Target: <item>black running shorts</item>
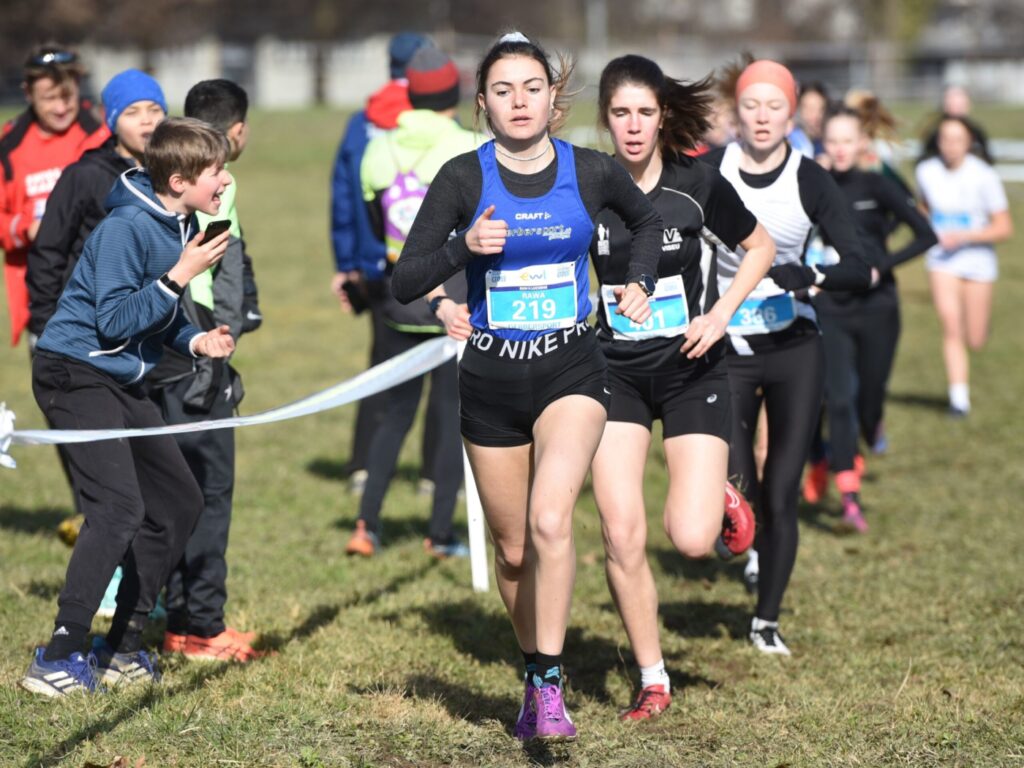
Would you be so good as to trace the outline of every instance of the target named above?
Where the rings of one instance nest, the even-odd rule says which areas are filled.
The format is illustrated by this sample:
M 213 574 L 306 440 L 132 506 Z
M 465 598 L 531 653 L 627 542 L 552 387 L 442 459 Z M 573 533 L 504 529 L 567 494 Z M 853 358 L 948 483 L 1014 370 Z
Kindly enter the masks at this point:
M 608 420 L 640 424 L 650 430 L 655 419 L 663 421 L 663 438 L 689 434 L 705 434 L 717 436 L 729 442 L 731 430 L 731 404 L 727 366 L 723 356 L 713 363 L 694 366 L 685 371 L 675 371 L 658 374 L 632 374 L 620 364 L 609 368 L 609 384 L 612 394 Z
M 609 395 L 606 361 L 598 346 L 595 333 L 584 322 L 574 328 L 556 331 L 531 342 L 507 342 L 480 331 L 475 331 L 465 350 L 459 369 L 461 432 L 468 441 L 479 446 L 508 447 L 533 443 L 533 425 L 545 408 L 553 402 L 568 395 L 585 395 L 596 400 L 608 409 Z

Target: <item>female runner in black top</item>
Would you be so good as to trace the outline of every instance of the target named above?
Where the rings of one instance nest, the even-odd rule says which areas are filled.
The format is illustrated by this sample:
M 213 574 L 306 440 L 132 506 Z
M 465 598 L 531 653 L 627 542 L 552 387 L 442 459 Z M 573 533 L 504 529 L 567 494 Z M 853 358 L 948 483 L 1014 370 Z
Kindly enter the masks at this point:
M 874 254 L 871 289 L 860 291 L 832 291 L 819 293 L 813 300 L 825 344 L 825 389 L 829 432 L 830 466 L 842 497 L 843 526 L 861 532 L 867 530 L 859 499 L 861 470 L 855 466 L 859 431 L 869 446 L 875 446 L 880 434 L 886 388 L 895 355 L 900 329 L 900 315 L 894 267 L 924 252 L 937 242 L 936 235 L 903 186 L 884 174 L 860 170 L 859 163 L 869 141 L 859 111 L 842 106 L 827 117 L 823 140 L 832 176 L 842 192 L 856 222 L 866 250 Z M 807 261 L 822 266 L 836 262 L 835 249 L 817 242 L 808 251 Z M 902 223 L 913 230 L 914 238 L 894 253 L 888 253 L 887 237 Z
M 726 480 L 731 422 L 723 337 L 729 319 L 770 267 L 775 253 L 774 242 L 715 168 L 685 155 L 707 130 L 712 99 L 709 81 L 686 85 L 666 76 L 654 61 L 631 54 L 608 63 L 600 79 L 598 118 L 611 135 L 616 157 L 661 215 L 664 229 L 651 318 L 642 327 L 615 314 L 616 294 L 628 274 L 631 240 L 629 231 L 614 211 L 601 212 L 591 255 L 601 285 L 597 336 L 608 361 L 611 398 L 608 421 L 592 466 L 593 486 L 603 526 L 608 583 L 641 670 L 641 691 L 622 719 L 639 720 L 654 717 L 670 705 L 671 696 L 658 636 L 656 588 L 646 558 L 646 518 L 643 483 L 653 421 L 661 418 L 669 481 L 663 524 L 674 546 L 687 557 L 706 557 L 723 528 L 722 497 Z M 746 252 L 734 282 L 719 298 L 715 246 L 718 241 Z M 745 526 L 752 535 L 752 519 Z
M 562 702 L 560 659 L 569 613 L 575 568 L 572 528 L 573 509 L 604 429 L 607 413 L 607 369 L 587 319 L 590 311 L 588 252 L 596 213 L 611 206 L 633 232 L 633 253 L 619 310 L 634 322 L 645 323 L 650 313 L 643 285 L 656 273 L 662 234 L 660 218 L 626 172 L 608 156 L 550 138 L 566 114 L 562 91 L 571 71 L 566 65 L 556 77 L 543 50 L 517 32 L 502 38 L 485 57 L 478 72 L 477 101 L 495 137 L 476 152 L 458 156 L 441 168 L 429 188 L 393 273 L 392 293 L 406 303 L 431 291 L 435 309 L 452 335 L 469 339 L 459 368 L 462 433 L 494 544 L 497 581 L 527 665 L 523 705 L 513 733 L 519 738 L 573 738 L 577 732 Z M 469 307 L 457 311 L 433 289 L 462 268 L 466 270 Z
M 703 157 L 717 166 L 776 242 L 775 265 L 730 321 L 727 356 L 733 412 L 729 474 L 745 485 L 747 496 L 755 506 L 759 524 L 755 545 L 760 561 L 757 604 L 749 639 L 760 652 L 789 655 L 778 629 L 778 613 L 795 562 L 798 536 L 797 507 L 800 477 L 821 406 L 823 382 L 823 349 L 814 311 L 805 290 L 813 285 L 826 290 L 864 289 L 870 284 L 870 271 L 845 201 L 826 171 L 811 160 L 794 153 L 786 140 L 796 106 L 796 83 L 788 68 L 766 59 L 746 66 L 735 87 L 741 141 Z M 843 258 L 833 266 L 811 267 L 802 262 L 806 243 L 816 223 Z M 768 427 L 768 446 L 762 481 L 758 481 L 753 452 L 753 435 L 762 399 L 765 403 Z M 741 261 L 733 251 L 719 245 L 719 286 L 729 288 Z

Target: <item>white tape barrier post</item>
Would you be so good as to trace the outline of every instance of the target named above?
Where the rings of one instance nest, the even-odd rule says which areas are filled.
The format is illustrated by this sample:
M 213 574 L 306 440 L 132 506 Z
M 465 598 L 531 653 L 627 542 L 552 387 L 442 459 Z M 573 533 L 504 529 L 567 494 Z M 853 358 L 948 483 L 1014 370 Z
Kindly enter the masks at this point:
M 483 512 L 478 490 L 467 453 L 463 447 L 464 478 L 467 510 L 468 539 L 473 589 L 478 592 L 485 592 L 489 590 L 488 559 Z M 462 357 L 466 342 L 462 341 L 458 347 L 458 360 Z

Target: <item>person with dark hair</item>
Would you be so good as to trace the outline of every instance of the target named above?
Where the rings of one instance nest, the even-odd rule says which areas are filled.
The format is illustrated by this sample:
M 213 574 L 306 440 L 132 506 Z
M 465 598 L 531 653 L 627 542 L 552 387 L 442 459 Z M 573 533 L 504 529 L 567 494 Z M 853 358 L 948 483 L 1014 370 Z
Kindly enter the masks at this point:
M 981 125 L 969 116 L 973 108 L 970 94 L 962 85 L 948 84 L 943 88 L 941 103 L 938 115 L 933 118 L 933 122 L 922 143 L 922 152 L 918 162 L 939 156 L 938 138 L 939 126 L 944 117 L 960 118 L 971 134 L 970 152 L 991 166 L 996 162 L 991 150 L 987 133 Z
M 617 294 L 626 276 L 630 257 L 630 233 L 616 213 L 606 210 L 599 215 L 591 255 L 601 287 L 597 316 L 598 340 L 608 362 L 611 397 L 607 423 L 592 466 L 593 486 L 604 535 L 607 580 L 641 672 L 641 689 L 633 704 L 621 714 L 623 720 L 645 720 L 659 715 L 671 702 L 670 684 L 659 644 L 656 589 L 646 557 L 646 509 L 642 485 L 654 419 L 661 419 L 669 485 L 664 507 L 664 526 L 677 551 L 693 559 L 708 555 L 722 536 L 731 546 L 727 556 L 745 551 L 753 536 L 754 521 L 748 505 L 731 507 L 723 522 L 723 491 L 726 481 L 731 423 L 728 380 L 723 337 L 730 318 L 771 266 L 775 253 L 774 243 L 716 168 L 687 156 L 707 130 L 711 107 L 710 80 L 687 84 L 666 76 L 654 61 L 633 54 L 610 61 L 601 74 L 598 99 L 599 121 L 610 133 L 616 157 L 663 218 L 662 251 L 652 303 L 652 319 L 641 327 L 615 314 Z M 744 252 L 743 263 L 729 289 L 719 297 L 715 251 L 717 241 Z
M 391 295 L 391 272 L 401 257 L 414 215 L 439 169 L 451 158 L 472 150 L 480 143 L 476 134 L 461 127 L 455 120 L 460 97 L 459 72 L 450 58 L 436 47 L 422 46 L 407 65 L 408 93 L 412 108 L 399 115 L 397 128 L 372 139 L 365 152 L 360 172 L 373 228 L 385 244 L 388 263 L 384 278 L 384 295 L 379 308 L 383 322 L 374 341 L 385 360 L 402 353 L 445 331 L 441 318 L 459 310 L 466 302 L 466 282 L 461 274 L 451 277 L 440 290 L 446 298 L 433 313 L 425 301 L 404 307 Z M 436 425 L 429 449 L 431 476 L 435 478 L 432 514 L 424 548 L 429 555 L 439 558 L 468 556 L 468 548 L 453 535 L 452 520 L 463 475 L 463 460 L 459 434 L 457 367 L 453 359 L 430 372 L 429 410 L 433 411 Z M 380 547 L 380 512 L 405 438 L 413 424 L 426 376 L 420 376 L 373 396 L 372 408 L 380 413 L 366 456 L 367 481 L 360 501 L 357 525 L 346 547 L 346 553 L 372 557 Z
M 483 116 L 495 139 L 443 166 L 429 188 L 392 277 L 393 295 L 405 304 L 429 293 L 437 310 L 449 303 L 435 287 L 464 269 L 468 286 L 468 314 L 447 312 L 442 318 L 450 335 L 468 340 L 459 370 L 461 430 L 495 548 L 496 580 L 526 663 L 523 704 L 513 732 L 518 739 L 566 739 L 577 735 L 563 700 L 561 656 L 569 616 L 575 568 L 572 528 L 573 509 L 604 429 L 609 395 L 606 363 L 587 319 L 590 312 L 588 254 L 597 213 L 609 206 L 633 234 L 633 251 L 616 312 L 639 324 L 648 320 L 662 237 L 660 217 L 623 168 L 603 153 L 575 147 L 552 137 L 566 120 L 571 62 L 562 59 L 556 71 L 540 46 L 514 31 L 501 37 L 484 56 L 477 74 L 477 119 Z
M 85 151 L 101 146 L 111 136 L 108 128 L 91 113 L 89 105 L 81 102 L 79 85 L 85 70 L 74 51 L 54 43 L 34 47 L 25 61 L 22 88 L 29 107 L 0 130 L 0 246 L 5 252 L 4 274 L 11 329 L 11 345 L 15 346 L 30 322 L 29 295 L 25 280 L 29 247 L 36 238 L 49 196 L 64 168 L 79 159 Z M 30 351 L 34 347 L 36 336 L 30 333 L 29 340 Z
M 820 411 L 824 375 L 822 341 L 807 289 L 814 286 L 827 290 L 858 290 L 867 288 L 872 275 L 845 200 L 826 171 L 810 159 L 795 153 L 786 140 L 797 105 L 796 82 L 788 69 L 775 61 L 761 60 L 749 64 L 738 77 L 735 90 L 741 141 L 705 156 L 735 188 L 740 197 L 772 236 L 777 248 L 774 265 L 729 323 L 728 365 L 732 405 L 732 426 L 728 471 L 754 506 L 759 525 L 755 545 L 758 556 L 758 598 L 749 636 L 755 648 L 765 653 L 790 655 L 777 625 L 782 599 L 795 562 L 798 542 L 797 505 L 801 473 Z M 831 266 L 808 266 L 803 260 L 805 245 L 815 223 L 842 258 Z M 768 447 L 761 481 L 758 477 L 753 450 L 754 427 L 763 400 L 766 409 Z M 728 290 L 742 263 L 735 252 L 719 244 L 719 284 L 722 291 Z
M 131 169 L 118 178 L 106 201 L 111 212 L 92 232 L 54 313 L 39 340 L 33 363 L 33 392 L 49 422 L 59 429 L 146 428 L 164 426 L 159 410 L 145 395 L 141 381 L 159 360 L 165 344 L 188 356 L 224 358 L 235 346 L 226 325 L 202 332 L 185 320 L 178 305 L 186 284 L 221 259 L 227 246 L 227 233 L 208 241 L 197 230 L 194 211 L 217 214 L 228 177 L 223 170 L 229 147 L 222 135 L 200 120 L 168 119 L 155 128 L 145 152 L 145 169 Z M 171 564 L 178 560 L 203 505 L 202 495 L 173 437 L 165 435 L 67 445 L 73 486 L 85 519 L 69 563 L 50 642 L 36 651 L 21 686 L 49 698 L 97 690 L 97 676 L 111 686 L 160 681 L 154 661 L 142 647 L 142 633 Z M 93 651 L 83 657 L 82 650 L 94 616 L 116 566 L 125 563 L 114 616 L 106 638 L 96 638 Z
M 900 330 L 900 314 L 894 268 L 922 253 L 936 243 L 935 233 L 916 207 L 914 199 L 897 183 L 881 173 L 859 170 L 861 154 L 868 149 L 869 139 L 857 110 L 840 106 L 825 118 L 824 147 L 829 159 L 830 174 L 841 190 L 856 223 L 865 249 L 876 255 L 870 289 L 859 291 L 821 291 L 813 299 L 824 342 L 825 396 L 828 420 L 830 458 L 824 464 L 826 483 L 828 468 L 833 472 L 842 503 L 842 526 L 861 533 L 868 529 L 860 502 L 862 463 L 857 465 L 858 430 L 869 446 L 879 446 L 887 384 L 895 356 Z M 816 239 L 808 249 L 807 262 L 821 267 L 837 262 L 835 250 Z M 887 238 L 903 223 L 912 229 L 914 238 L 895 252 L 889 253 Z M 821 466 L 812 469 L 810 475 L 821 474 Z M 817 487 L 819 499 L 825 490 Z
M 926 262 L 933 300 L 943 333 L 943 353 L 948 384 L 950 415 L 955 418 L 967 417 L 971 406 L 969 386 L 969 350 L 980 350 L 987 341 L 998 265 L 994 245 L 1012 237 L 1013 227 L 1007 197 L 1000 178 L 991 165 L 972 153 L 975 138 L 969 123 L 963 117 L 944 117 L 938 125 L 937 138 L 938 155 L 920 162 L 916 168 L 917 185 L 938 237 L 938 244 L 927 253 Z
M 359 313 L 368 308 L 370 316 L 370 367 L 386 361 L 385 351 L 378 342 L 383 322 L 380 308 L 386 297 L 383 281 L 386 263 L 384 242 L 374 232 L 364 200 L 360 171 L 363 155 L 370 140 L 380 133 L 395 129 L 400 114 L 412 108 L 408 96 L 407 65 L 418 49 L 432 43 L 423 34 L 403 32 L 392 37 L 389 43 L 389 81 L 368 98 L 365 108 L 352 115 L 348 122 L 335 159 L 331 190 L 331 236 L 335 267 L 331 288 L 343 311 Z M 371 439 L 381 414 L 375 408 L 382 400 L 370 398 L 358 403 L 351 453 L 346 469 L 351 489 L 355 494 L 362 494 L 368 475 L 366 463 Z M 422 455 L 424 467 L 428 465 L 435 417 L 433 409 L 428 408 Z M 356 297 L 354 305 L 349 293 Z
M 235 472 L 235 442 L 232 428 L 174 435 L 176 441 L 203 494 L 203 509 L 179 560 L 172 565 L 166 585 L 167 624 L 162 648 L 164 653 L 182 653 L 186 658 L 246 662 L 263 655 L 251 646 L 257 635 L 227 626 L 225 617 L 227 567 L 226 556 L 231 521 Z M 235 342 L 251 327 L 246 318 L 246 300 L 256 294 L 254 279 L 245 280 L 246 253 L 236 205 L 235 177 L 225 169 L 230 181 L 221 198 L 221 206 L 215 215 L 197 214 L 198 225 L 205 229 L 214 219 L 230 222 L 227 251 L 217 265 L 197 275 L 187 286 L 181 300 L 182 310 L 189 322 L 203 331 L 227 325 Z M 227 359 L 193 360 L 169 350 L 147 378 L 148 393 L 169 425 L 233 417 L 243 395 L 242 380 Z M 193 86 L 185 97 L 185 116 L 206 122 L 226 137 L 230 148 L 228 162 L 236 161 L 245 149 L 249 134 L 247 118 L 248 98 L 245 90 L 230 80 L 205 80 Z
M 823 121 L 829 105 L 829 95 L 825 85 L 817 81 L 812 81 L 801 85 L 795 120 L 796 126 L 787 138 L 796 149 L 799 141 L 808 151 L 800 150 L 815 160 L 824 153 L 822 138 Z

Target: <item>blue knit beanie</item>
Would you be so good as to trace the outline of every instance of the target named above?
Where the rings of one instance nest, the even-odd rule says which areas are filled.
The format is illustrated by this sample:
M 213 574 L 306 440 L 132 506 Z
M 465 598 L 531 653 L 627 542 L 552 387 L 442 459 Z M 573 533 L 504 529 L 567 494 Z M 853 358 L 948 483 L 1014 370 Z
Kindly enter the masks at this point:
M 105 110 L 105 121 L 110 131 L 114 133 L 117 120 L 121 113 L 132 104 L 139 101 L 148 100 L 155 102 L 161 106 L 166 114 L 168 110 L 166 101 L 161 87 L 153 77 L 137 69 L 128 69 L 114 76 L 104 88 L 101 94 L 101 100 Z
M 418 49 L 430 42 L 428 38 L 420 34 L 409 32 L 402 32 L 393 36 L 389 44 L 389 69 L 391 79 L 399 79 L 406 77 L 406 67 Z

